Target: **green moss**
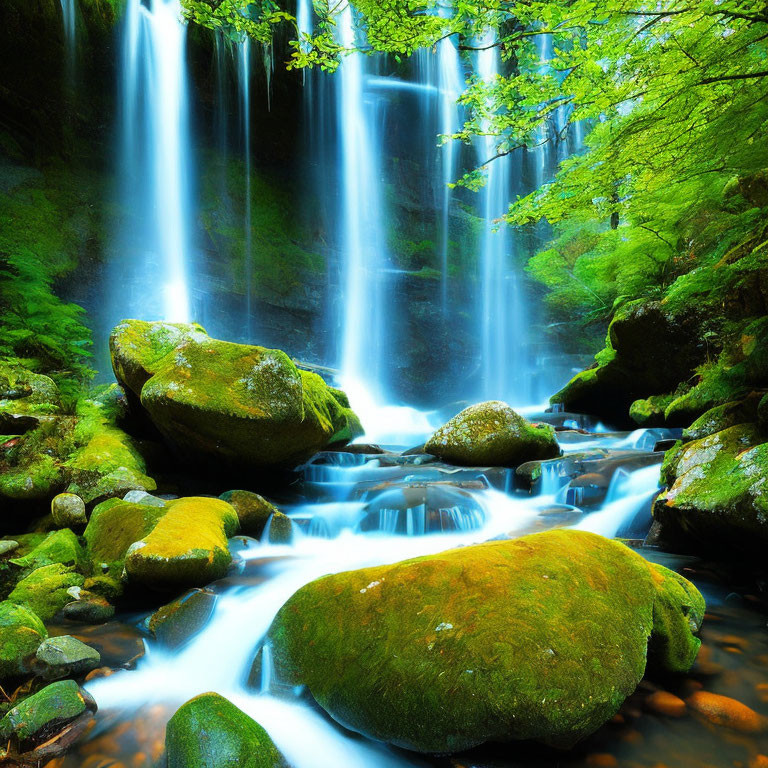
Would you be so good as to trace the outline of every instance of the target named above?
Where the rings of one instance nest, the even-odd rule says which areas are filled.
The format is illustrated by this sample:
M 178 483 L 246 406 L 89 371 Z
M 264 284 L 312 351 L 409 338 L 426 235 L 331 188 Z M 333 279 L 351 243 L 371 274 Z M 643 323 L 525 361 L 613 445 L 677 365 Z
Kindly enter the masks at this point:
M 304 586 L 282 607 L 270 631 L 278 673 L 290 684 L 305 683 L 318 703 L 342 724 L 371 737 L 423 752 L 457 751 L 487 741 L 533 739 L 565 747 L 597 729 L 616 712 L 644 675 L 647 653 L 664 669 L 677 671 L 693 661 L 700 642 L 695 638 L 704 604 L 696 588 L 618 543 L 584 532 L 562 530 L 468 547 L 398 563 L 328 576 Z
M 168 768 L 283 768 L 285 762 L 276 747 L 263 728 L 225 698 L 215 693 L 205 693 L 185 703 L 174 715 L 168 723 L 166 734 L 166 747 Z
M 759 395 L 740 400 L 728 402 L 710 409 L 693 422 L 688 428 L 683 431 L 683 437 L 684 441 L 698 440 L 733 426 L 757 421 L 758 412 Z
M 157 487 L 155 481 L 147 475 L 145 462 L 131 438 L 113 424 L 114 415 L 109 413 L 108 408 L 97 400 L 83 399 L 78 403 L 77 414 L 78 420 L 74 433 L 75 440 L 80 447 L 63 466 L 70 480 L 67 491 L 81 497 L 87 504 L 113 497 L 121 497 L 131 490 L 154 491 Z
M 331 443 L 350 439 L 360 432 L 359 422 L 350 410 L 344 407 L 317 375 L 299 370 L 285 353 L 260 347 L 235 344 L 212 339 L 197 327 L 127 321 L 114 330 L 111 342 L 114 369 L 120 380 L 140 398 L 141 404 L 163 435 L 182 452 L 197 458 L 203 457 L 263 467 L 295 464 Z
M 125 561 L 125 569 L 130 579 L 158 589 L 170 589 L 193 586 L 201 586 L 224 576 L 231 561 L 227 538 L 236 533 L 239 523 L 233 506 L 219 499 L 203 497 L 188 497 L 169 502 L 164 516 L 159 520 L 150 533 L 130 546 Z
M 687 542 L 689 547 L 705 546 L 714 547 L 721 551 L 724 544 L 735 546 L 737 551 L 761 550 L 768 541 L 768 447 L 754 424 L 740 424 L 678 447 L 665 464 L 663 478 L 670 487 L 654 504 L 654 517 L 662 523 L 664 530 Z
M 104 570 L 111 579 L 119 582 L 123 572 L 125 558 L 128 550 L 134 542 L 141 540 L 151 532 L 157 522 L 167 512 L 167 507 L 161 507 L 131 503 L 116 499 L 110 499 L 96 506 L 92 514 L 84 533 L 88 554 L 97 573 Z
M 230 504 L 235 510 L 238 516 L 240 533 L 256 538 L 260 538 L 270 518 L 278 509 L 260 495 L 249 491 L 241 490 L 232 490 L 222 494 L 218 497 Z
M 69 590 L 73 587 L 82 587 L 84 578 L 70 567 L 56 563 L 38 568 L 18 582 L 8 597 L 8 601 L 26 608 L 33 612 L 44 621 L 49 621 L 68 603 L 73 601 L 73 597 Z
M 34 655 L 39 645 L 47 636 L 46 628 L 38 616 L 27 608 L 7 601 L 0 602 L 0 678 L 4 678 L 16 676 L 26 673 L 29 669 L 28 662 Z
M 25 555 L 13 558 L 10 562 L 23 569 L 32 570 L 48 565 L 57 564 L 72 566 L 81 569 L 85 567 L 86 559 L 84 551 L 74 533 L 68 529 L 62 529 L 46 535 L 44 539 Z
M 51 734 L 57 726 L 62 726 L 89 711 L 94 712 L 97 707 L 91 696 L 72 680 L 64 680 L 49 685 L 24 700 L 8 712 L 0 722 L 0 738 L 7 740 L 13 737 L 21 744 L 30 741 L 43 741 L 46 736 Z
M 476 466 L 516 466 L 528 461 L 554 458 L 561 454 L 552 426 L 531 424 L 501 401 L 491 401 L 471 406 L 460 413 L 435 432 L 425 444 L 425 451 L 446 461 L 458 464 Z
M 655 395 L 646 399 L 634 401 L 630 407 L 629 412 L 629 416 L 635 423 L 642 427 L 647 427 L 662 426 L 665 422 L 665 408 L 674 400 L 674 395 Z

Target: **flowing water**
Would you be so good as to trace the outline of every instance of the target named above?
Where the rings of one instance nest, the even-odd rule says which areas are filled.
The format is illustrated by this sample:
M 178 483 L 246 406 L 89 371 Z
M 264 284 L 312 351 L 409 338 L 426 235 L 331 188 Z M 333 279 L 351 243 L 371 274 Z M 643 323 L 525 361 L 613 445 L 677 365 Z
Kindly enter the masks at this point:
M 194 225 L 191 189 L 192 144 L 191 140 L 186 55 L 186 27 L 182 20 L 179 0 L 128 0 L 123 23 L 120 94 L 120 193 L 124 214 L 116 240 L 117 252 L 110 284 L 118 294 L 111 302 L 114 316 L 108 319 L 114 323 L 125 317 L 188 322 L 192 317 L 189 283 L 194 266 L 191 237 Z
M 251 104 L 250 91 L 251 69 L 250 59 L 251 51 L 251 44 L 250 39 L 246 37 L 238 46 L 238 73 L 240 97 L 240 107 L 242 118 L 243 150 L 245 161 L 244 251 L 243 256 L 243 265 L 245 300 L 245 317 L 244 330 L 246 339 L 251 340 L 252 312 L 252 304 L 251 300 L 253 284 L 252 269 L 252 237 L 251 156 Z
M 225 695 L 263 724 L 294 768 L 321 768 L 447 765 L 505 766 L 548 765 L 547 751 L 540 747 L 527 762 L 525 745 L 518 762 L 505 747 L 475 750 L 475 757 L 453 763 L 439 758 L 415 755 L 366 740 L 332 723 L 302 690 L 286 690 L 275 682 L 268 649 L 261 642 L 276 612 L 298 587 L 324 574 L 395 561 L 501 537 L 508 538 L 564 526 L 616 536 L 644 537 L 648 530 L 650 501 L 658 486 L 658 466 L 664 454 L 652 452 L 652 443 L 669 433 L 648 429 L 639 434 L 559 433 L 567 450 L 562 459 L 545 462 L 541 483 L 531 491 L 523 490 L 513 470 L 498 468 L 459 468 L 443 464 L 426 455 L 320 453 L 300 470 L 296 481 L 278 500 L 294 524 L 293 543 L 276 545 L 240 537 L 231 542 L 237 557 L 227 577 L 211 586 L 216 604 L 207 625 L 181 647 L 172 651 L 144 635 L 145 653 L 134 667 L 87 684 L 100 706 L 96 727 L 85 744 L 62 764 L 72 768 L 82 759 L 111 759 L 130 765 L 153 765 L 148 756 L 161 754 L 164 723 L 180 703 L 199 693 L 212 690 Z M 614 724 L 605 727 L 583 747 L 558 757 L 560 765 L 587 765 L 584 749 L 602 751 L 607 738 L 612 751 L 623 750 L 632 765 L 653 765 L 654 756 L 669 766 L 693 766 L 686 738 L 713 739 L 699 723 L 671 723 L 649 716 L 623 731 Z M 726 625 L 734 611 L 742 625 L 753 626 L 760 620 L 740 600 L 724 606 L 722 593 L 715 592 L 714 613 L 721 612 Z M 583 496 L 581 506 L 566 502 L 580 485 L 576 473 L 604 476 L 602 495 Z M 655 550 L 639 550 L 648 557 L 672 566 L 682 566 Z M 724 748 L 736 754 L 758 746 L 742 739 Z M 753 657 L 766 652 L 765 637 L 750 648 Z M 648 731 L 648 738 L 637 741 L 637 729 Z M 650 682 L 636 696 L 647 695 L 653 688 Z M 260 648 L 258 672 L 251 671 Z M 573 460 L 585 462 L 574 471 Z M 137 616 L 132 625 L 144 626 Z

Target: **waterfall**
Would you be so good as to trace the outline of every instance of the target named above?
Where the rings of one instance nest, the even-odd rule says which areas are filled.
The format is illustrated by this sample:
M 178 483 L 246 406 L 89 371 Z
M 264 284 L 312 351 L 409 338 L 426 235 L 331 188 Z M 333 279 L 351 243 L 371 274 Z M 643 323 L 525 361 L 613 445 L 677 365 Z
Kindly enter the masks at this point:
M 122 202 L 124 211 L 119 243 L 121 273 L 113 283 L 120 292 L 119 303 L 121 314 L 183 322 L 190 319 L 188 272 L 191 253 L 190 234 L 193 224 L 189 186 L 191 151 L 186 62 L 186 28 L 182 21 L 179 0 L 128 0 L 123 33 L 123 56 L 121 76 L 121 156 Z
M 457 101 L 463 90 L 464 80 L 457 48 L 451 38 L 444 38 L 438 43 L 437 50 L 439 74 L 440 112 L 440 134 L 447 135 L 457 132 L 461 124 L 461 114 Z M 455 141 L 449 139 L 442 145 L 442 197 L 440 247 L 442 280 L 441 285 L 441 303 L 444 315 L 448 312 L 449 257 L 450 239 L 450 208 L 452 197 L 452 191 L 448 184 L 454 181 L 457 174 L 457 165 L 458 153 Z
M 60 0 L 62 15 L 62 20 L 65 49 L 65 70 L 68 87 L 72 87 L 74 80 L 75 61 L 76 51 L 76 15 L 77 11 L 76 0 Z
M 368 59 L 361 53 L 353 53 L 344 57 L 336 75 L 337 99 L 337 122 L 339 142 L 339 166 L 341 170 L 340 225 L 343 294 L 342 307 L 341 371 L 345 382 L 350 382 L 353 387 L 364 382 L 367 389 L 381 389 L 384 372 L 383 359 L 387 344 L 384 320 L 385 268 L 387 263 L 385 238 L 382 226 L 386 218 L 381 197 L 381 149 L 375 123 L 376 99 L 365 94 Z M 352 7 L 348 3 L 338 14 L 338 40 L 346 49 L 354 48 L 357 44 Z
M 517 275 L 511 264 L 515 254 L 514 233 L 505 225 L 497 222 L 506 211 L 512 195 L 512 163 L 509 155 L 490 160 L 497 154 L 497 138 L 489 134 L 478 141 L 478 159 L 481 164 L 486 163 L 487 177 L 482 194 L 481 213 L 484 223 L 480 249 L 478 319 L 481 342 L 481 397 L 505 399 L 517 406 L 531 404 L 526 373 L 526 351 L 525 336 L 528 324 Z M 480 42 L 476 66 L 478 75 L 485 83 L 493 83 L 499 74 L 500 57 L 497 47 L 491 45 L 496 39 L 495 32 L 489 31 Z
M 535 151 L 536 155 L 536 175 L 535 182 L 537 187 L 541 187 L 546 182 L 551 171 L 551 165 L 550 154 L 551 144 L 548 140 L 548 128 L 546 124 L 537 129 L 535 140 L 538 146 Z M 540 34 L 535 36 L 539 72 L 543 74 L 547 73 L 549 69 L 549 62 L 552 57 L 552 37 L 548 34 Z
M 252 204 L 251 195 L 251 155 L 250 78 L 251 74 L 250 57 L 250 40 L 247 36 L 238 46 L 238 74 L 239 78 L 245 169 L 244 256 L 245 302 L 245 317 L 244 332 L 246 341 L 251 342 L 252 310 L 252 243 L 251 208 Z

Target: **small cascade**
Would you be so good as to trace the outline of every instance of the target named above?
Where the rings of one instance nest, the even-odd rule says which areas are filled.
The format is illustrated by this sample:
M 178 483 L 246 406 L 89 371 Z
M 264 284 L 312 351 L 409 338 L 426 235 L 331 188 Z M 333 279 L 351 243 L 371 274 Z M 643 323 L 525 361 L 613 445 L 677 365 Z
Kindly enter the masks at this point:
M 650 523 L 650 502 L 659 489 L 659 462 L 631 472 L 621 469 L 617 470 L 612 478 L 606 498 L 601 510 L 586 516 L 575 528 L 592 532 L 608 537 L 616 537 L 623 527 L 631 527 L 638 515 L 646 512 L 648 527 Z
M 62 15 L 62 20 L 65 50 L 65 69 L 67 85 L 70 89 L 74 86 L 75 72 L 76 46 L 77 42 L 76 38 L 77 10 L 76 0 L 60 0 Z
M 192 146 L 190 136 L 186 54 L 186 28 L 182 21 L 180 0 L 128 0 L 123 30 L 120 93 L 120 129 L 121 201 L 124 213 L 118 240 L 118 274 L 110 282 L 120 294 L 115 317 L 109 320 L 113 323 L 125 316 L 181 322 L 188 322 L 191 316 L 189 284 L 191 253 L 190 233 L 194 225 L 190 195 Z
M 245 317 L 244 330 L 245 340 L 250 342 L 252 338 L 252 291 L 253 287 L 252 266 L 252 240 L 251 157 L 251 110 L 250 89 L 251 67 L 250 60 L 251 42 L 247 36 L 238 46 L 238 72 L 240 99 L 241 123 L 243 141 L 245 170 L 244 209 L 244 249 L 243 253 L 245 290 Z

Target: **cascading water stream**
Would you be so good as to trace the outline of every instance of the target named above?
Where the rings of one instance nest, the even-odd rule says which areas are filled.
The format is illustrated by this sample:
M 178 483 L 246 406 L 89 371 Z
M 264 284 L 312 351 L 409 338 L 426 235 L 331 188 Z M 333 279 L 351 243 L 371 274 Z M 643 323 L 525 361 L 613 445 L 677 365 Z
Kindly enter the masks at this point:
M 244 269 L 245 291 L 245 317 L 244 332 L 246 341 L 251 342 L 252 316 L 252 235 L 251 162 L 251 113 L 250 83 L 251 71 L 250 58 L 251 42 L 247 36 L 238 46 L 238 70 L 245 168 L 244 213 Z
M 147 652 L 136 670 L 121 671 L 87 685 L 98 702 L 104 729 L 115 719 L 133 719 L 139 709 L 155 704 L 169 704 L 171 709 L 200 692 L 215 691 L 227 697 L 263 725 L 294 768 L 337 768 L 341 765 L 363 765 L 378 768 L 435 765 L 428 760 L 353 736 L 319 715 L 300 691 L 285 691 L 271 667 L 270 654 L 262 655 L 259 676 L 251 676 L 251 665 L 276 612 L 294 592 L 304 584 L 325 574 L 397 561 L 502 537 L 511 537 L 560 525 L 547 513 L 553 503 L 551 495 L 528 496 L 489 488 L 483 471 L 466 468 L 451 482 L 458 468 L 421 462 L 423 456 L 402 457 L 393 465 L 382 457 L 327 453 L 318 455 L 302 470 L 303 482 L 295 506 L 283 506 L 294 522 L 293 542 L 281 545 L 252 541 L 239 548 L 240 562 L 221 585 L 212 585 L 217 597 L 211 621 L 186 646 L 172 651 L 150 640 Z M 660 454 L 655 464 L 635 471 L 618 469 L 603 507 L 595 513 L 572 508 L 569 513 L 581 518 L 575 527 L 614 534 L 656 492 Z M 327 487 L 346 485 L 344 496 L 356 501 L 321 502 Z M 653 457 L 637 449 L 629 461 Z
M 186 62 L 186 28 L 182 20 L 179 0 L 128 0 L 123 33 L 123 57 L 121 77 L 121 153 L 122 204 L 125 210 L 119 240 L 121 274 L 112 283 L 120 293 L 120 315 L 188 322 L 191 315 L 188 276 L 191 253 L 190 235 L 193 225 L 191 210 L 189 164 L 192 153 L 190 136 Z

